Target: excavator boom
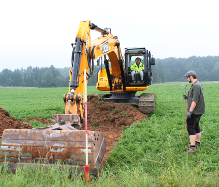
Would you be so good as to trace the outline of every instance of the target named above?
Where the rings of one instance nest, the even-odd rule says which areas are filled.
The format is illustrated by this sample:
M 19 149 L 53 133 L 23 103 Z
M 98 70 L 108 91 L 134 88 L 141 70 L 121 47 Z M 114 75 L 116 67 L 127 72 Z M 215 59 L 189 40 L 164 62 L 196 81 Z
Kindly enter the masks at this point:
M 36 164 L 43 167 L 46 165 L 51 166 L 54 164 L 59 163 L 61 168 L 67 165 L 72 170 L 77 169 L 78 172 L 84 171 L 84 169 L 86 158 L 86 135 L 85 130 L 81 130 L 84 119 L 85 105 L 85 92 L 84 69 L 88 72 L 87 77 L 91 76 L 90 68 L 91 58 L 89 49 L 91 45 L 90 34 L 90 29 L 91 25 L 89 20 L 85 22 L 81 21 L 78 32 L 76 37 L 75 44 L 72 44 L 73 48 L 72 68 L 69 72 L 70 77 L 70 81 L 68 94 L 64 94 L 63 98 L 65 105 L 65 114 L 57 114 L 52 116 L 53 120 L 53 125 L 46 127 L 35 129 L 5 129 L 3 133 L 0 154 L 0 162 L 7 162 L 10 169 L 14 170 L 18 167 L 26 165 L 32 166 Z M 106 148 L 106 142 L 101 131 L 88 131 L 88 161 L 90 174 L 96 176 L 99 170 Z

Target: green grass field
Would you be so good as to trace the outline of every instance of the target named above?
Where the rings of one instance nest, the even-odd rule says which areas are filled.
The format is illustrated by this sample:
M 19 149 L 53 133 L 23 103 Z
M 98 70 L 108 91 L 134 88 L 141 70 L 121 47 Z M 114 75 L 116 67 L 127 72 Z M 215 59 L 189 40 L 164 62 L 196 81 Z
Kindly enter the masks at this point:
M 68 170 L 61 172 L 55 166 L 50 170 L 37 169 L 33 170 L 27 167 L 22 170 L 18 170 L 15 175 L 4 170 L 0 173 L 0 186 L 219 186 L 219 116 L 218 118 L 219 109 L 218 105 L 219 101 L 218 93 L 219 87 L 219 82 L 203 82 L 206 110 L 206 114 L 203 115 L 200 122 L 202 132 L 201 147 L 202 148 L 191 154 L 184 153 L 189 145 L 189 140 L 187 132 L 185 134 L 185 140 L 183 140 L 183 128 L 184 102 L 182 98 L 184 91 L 184 87 L 180 86 L 182 83 L 154 84 L 145 92 L 156 93 L 157 100 L 155 112 L 149 120 L 134 124 L 129 128 L 123 131 L 123 137 L 116 145 L 110 156 L 106 165 L 97 179 L 92 179 L 92 183 L 85 185 L 83 175 L 68 178 Z M 0 88 L 0 107 L 4 108 L 14 117 L 20 120 L 26 119 L 32 117 L 41 117 L 50 119 L 53 113 L 64 113 L 64 103 L 62 99 L 63 94 L 67 92 L 68 88 Z M 103 93 L 95 90 L 95 87 L 88 87 L 88 94 L 92 94 Z M 191 84 L 187 84 L 187 92 Z
M 68 88 L 64 87 L 56 88 L 18 88 L 20 87 L 14 88 L 9 87 L 5 88 L 2 88 L 1 86 L 0 91 L 0 107 L 4 108 L 5 109 L 14 117 L 19 120 L 24 120 L 32 117 L 41 118 L 52 119 L 52 114 L 60 114 L 64 113 L 65 109 L 65 107 L 63 99 L 63 95 L 68 93 Z M 103 93 L 99 91 L 93 86 L 94 87 L 89 87 L 87 94 L 98 94 Z

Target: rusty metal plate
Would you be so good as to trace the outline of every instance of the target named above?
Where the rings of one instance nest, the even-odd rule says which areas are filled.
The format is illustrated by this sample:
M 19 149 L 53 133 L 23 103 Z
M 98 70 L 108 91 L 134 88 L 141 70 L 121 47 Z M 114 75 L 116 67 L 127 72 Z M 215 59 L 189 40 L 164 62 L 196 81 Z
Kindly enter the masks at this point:
M 42 164 L 54 164 L 59 162 L 63 165 L 67 165 L 73 168 L 77 168 L 84 167 L 85 163 L 86 146 L 85 137 L 85 130 L 50 130 L 28 129 L 6 129 L 3 133 L 0 154 L 0 162 L 8 162 L 16 168 L 18 163 L 21 165 L 37 163 Z M 99 169 L 105 152 L 106 146 L 106 142 L 103 136 L 101 131 L 88 131 L 88 161 L 92 172 L 97 174 Z

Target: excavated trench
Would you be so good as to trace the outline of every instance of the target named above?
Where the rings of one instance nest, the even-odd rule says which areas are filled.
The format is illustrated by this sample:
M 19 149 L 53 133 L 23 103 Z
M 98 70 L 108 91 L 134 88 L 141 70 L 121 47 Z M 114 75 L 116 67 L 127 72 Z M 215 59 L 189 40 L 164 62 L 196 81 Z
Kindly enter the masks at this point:
M 92 94 L 88 96 L 88 130 L 95 131 L 100 131 L 102 132 L 107 144 L 106 150 L 102 164 L 104 164 L 111 151 L 114 147 L 114 145 L 118 142 L 119 138 L 122 138 L 122 130 L 129 127 L 133 123 L 146 119 L 150 118 L 143 114 L 134 106 L 122 104 L 108 103 L 101 101 L 99 101 L 97 96 Z M 29 123 L 36 120 L 46 125 L 51 125 L 51 121 L 43 118 L 30 118 L 21 122 L 13 117 L 10 117 L 10 115 L 7 111 L 0 107 L 0 138 L 2 138 L 2 134 L 4 129 L 30 129 L 33 127 L 28 124 Z

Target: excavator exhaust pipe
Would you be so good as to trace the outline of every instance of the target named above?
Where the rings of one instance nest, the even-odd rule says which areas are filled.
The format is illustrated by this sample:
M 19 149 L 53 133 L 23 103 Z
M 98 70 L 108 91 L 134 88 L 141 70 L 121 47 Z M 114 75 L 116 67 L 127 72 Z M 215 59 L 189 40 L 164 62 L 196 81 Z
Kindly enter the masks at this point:
M 10 170 L 15 171 L 17 167 L 23 167 L 24 165 L 28 165 L 32 166 L 37 165 L 44 167 L 45 166 L 51 166 L 57 163 L 60 163 L 60 167 L 68 166 L 71 171 L 75 170 L 79 173 L 84 171 L 85 161 L 85 151 L 86 147 L 85 136 L 85 130 L 53 130 L 31 129 L 6 129 L 3 133 L 0 154 L 0 162 L 7 162 Z M 90 175 L 97 175 L 105 152 L 106 146 L 106 142 L 103 136 L 101 131 L 88 131 L 88 160 L 90 168 Z

